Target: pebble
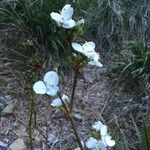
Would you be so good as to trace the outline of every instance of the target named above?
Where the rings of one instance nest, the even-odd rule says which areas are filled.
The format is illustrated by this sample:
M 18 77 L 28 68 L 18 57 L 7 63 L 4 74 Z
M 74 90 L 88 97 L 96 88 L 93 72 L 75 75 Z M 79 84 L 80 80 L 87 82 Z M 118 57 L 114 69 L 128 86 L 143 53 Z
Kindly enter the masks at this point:
M 48 140 L 47 138 L 48 144 L 52 144 L 58 142 L 58 140 L 54 134 L 50 133 L 48 135 Z
M 82 118 L 80 114 L 76 113 L 78 114 L 75 114 L 73 115 L 75 120 L 79 122 L 82 122 Z
M 1 141 L 0 142 L 0 150 L 7 150 L 7 145 Z
M 23 139 L 18 139 L 14 141 L 9 147 L 10 148 L 6 150 L 12 149 L 10 150 L 27 150 L 27 148 L 25 144 Z

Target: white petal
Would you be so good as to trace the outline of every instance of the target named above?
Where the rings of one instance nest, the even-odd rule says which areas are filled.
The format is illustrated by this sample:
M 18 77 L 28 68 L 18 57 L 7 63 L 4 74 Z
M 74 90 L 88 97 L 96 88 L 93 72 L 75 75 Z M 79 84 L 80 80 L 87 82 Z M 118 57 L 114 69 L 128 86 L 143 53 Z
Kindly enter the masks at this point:
M 106 125 L 102 125 L 101 128 L 100 132 L 101 136 L 106 136 L 107 134 L 107 126 Z
M 59 87 L 57 86 L 50 86 L 48 87 L 47 88 L 47 94 L 51 96 L 55 96 L 57 93 L 59 89 Z
M 100 150 L 107 150 L 106 146 L 100 139 L 98 142 Z
M 81 45 L 77 43 L 73 43 L 71 44 L 73 48 L 73 49 L 79 52 L 83 53 L 83 50 Z
M 96 61 L 95 64 L 97 67 L 103 67 L 103 65 L 98 61 Z
M 46 92 L 46 87 L 43 81 L 36 81 L 38 82 L 34 83 L 33 88 L 34 92 L 38 94 L 45 94 Z
M 88 64 L 97 66 L 98 67 L 103 67 L 103 65 L 98 61 L 92 61 L 88 62 Z
M 44 81 L 47 87 L 49 85 L 50 86 L 51 85 L 56 86 L 58 84 L 59 80 L 58 74 L 57 73 L 53 71 L 51 71 L 47 72 L 44 76 Z
M 100 58 L 99 54 L 95 52 L 91 57 L 91 59 L 96 60 L 94 61 L 98 61 Z
M 65 103 L 69 101 L 69 97 L 65 94 L 63 94 L 62 99 Z
M 92 125 L 92 128 L 98 131 L 100 131 L 101 127 L 103 124 L 99 121 L 97 121 L 97 123 L 96 121 L 94 125 Z
M 75 21 L 71 19 L 68 20 L 62 23 L 64 24 L 61 26 L 67 29 L 73 28 L 75 25 Z
M 83 54 L 90 59 L 93 59 L 95 55 L 96 51 L 95 53 L 95 50 L 91 51 L 86 51 L 84 50 Z
M 107 145 L 111 147 L 115 145 L 115 141 L 113 140 L 111 140 L 111 136 L 107 135 L 105 138 L 105 141 Z
M 58 98 L 56 98 L 56 100 L 55 98 L 51 104 L 53 107 L 58 107 L 62 105 L 62 103 L 60 99 Z
M 73 13 L 73 9 L 70 4 L 67 4 L 62 8 L 61 15 L 63 17 L 64 21 L 66 21 L 72 18 Z
M 98 141 L 92 137 L 90 137 L 86 143 L 85 143 L 87 147 L 87 148 L 92 149 L 96 148 L 97 147 L 97 143 Z
M 57 22 L 58 22 L 62 23 L 63 21 L 63 20 L 62 16 L 58 13 L 52 12 L 50 15 L 52 19 L 56 21 Z
M 85 42 L 87 43 L 83 44 L 83 49 L 87 51 L 93 51 L 95 48 L 95 43 L 93 42 Z

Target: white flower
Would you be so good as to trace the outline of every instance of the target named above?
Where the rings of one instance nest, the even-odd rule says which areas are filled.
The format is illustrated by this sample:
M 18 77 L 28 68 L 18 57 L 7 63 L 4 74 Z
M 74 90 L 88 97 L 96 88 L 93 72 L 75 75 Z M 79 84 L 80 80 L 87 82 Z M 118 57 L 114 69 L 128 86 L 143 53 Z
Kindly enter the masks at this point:
M 56 98 L 56 100 L 55 98 L 51 104 L 53 107 L 58 107 L 62 105 L 62 102 L 60 98 Z M 69 97 L 67 95 L 63 94 L 62 99 L 64 103 L 70 102 L 69 101 Z
M 72 47 L 75 48 L 73 49 L 83 54 L 89 58 L 91 56 L 92 56 L 95 51 L 95 43 L 90 41 L 91 42 L 87 42 L 82 45 L 81 45 L 77 43 L 72 43 Z
M 75 26 L 75 22 L 72 18 L 73 13 L 73 9 L 70 4 L 66 4 L 62 9 L 63 10 L 59 13 L 53 12 L 50 14 L 51 18 L 57 22 L 58 24 L 63 25 L 61 26 L 67 29 L 71 28 Z
M 111 147 L 115 145 L 115 141 L 113 140 L 111 140 L 111 136 L 109 134 L 108 136 L 107 130 L 107 126 L 102 124 L 100 121 L 96 121 L 94 125 L 92 125 L 92 128 L 99 132 L 100 132 L 101 139 L 98 140 L 92 137 L 91 136 L 87 142 L 86 141 L 86 145 L 89 149 L 96 150 L 106 150 L 108 145 L 109 146 Z
M 104 66 L 99 62 L 99 58 L 100 58 L 98 53 L 95 52 L 95 43 L 90 41 L 91 42 L 87 42 L 82 45 L 81 45 L 77 43 L 72 43 L 72 47 L 75 48 L 73 49 L 81 53 L 90 59 L 90 62 L 89 60 L 88 64 L 93 65 L 100 67 Z
M 36 82 L 35 84 L 34 82 L 33 89 L 34 90 L 36 94 L 47 94 L 51 96 L 57 95 L 55 94 L 58 92 L 59 88 L 57 85 L 58 85 L 59 79 L 59 78 L 57 73 L 53 71 L 51 71 L 47 72 L 44 76 L 43 81 L 40 81 L 42 80 Z
M 92 137 L 90 137 L 86 143 L 87 148 L 93 150 L 107 150 L 105 145 L 104 144 L 101 140 L 98 140 Z

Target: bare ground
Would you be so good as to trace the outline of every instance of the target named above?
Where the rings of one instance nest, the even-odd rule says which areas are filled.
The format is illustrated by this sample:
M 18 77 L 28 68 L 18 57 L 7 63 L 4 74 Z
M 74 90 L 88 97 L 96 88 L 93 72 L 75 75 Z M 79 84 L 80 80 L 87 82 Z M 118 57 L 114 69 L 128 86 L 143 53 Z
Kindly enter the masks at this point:
M 26 82 L 23 73 L 18 70 L 14 67 L 13 63 L 10 63 L 4 55 L 1 55 L 0 73 L 1 77 L 0 93 L 0 102 L 6 106 L 12 100 L 14 107 L 12 113 L 6 115 L 2 115 L 0 119 L 0 140 L 7 144 L 9 146 L 15 140 L 19 138 L 23 139 L 27 146 L 29 144 L 28 131 L 29 109 L 31 103 L 28 97 L 25 93 Z M 76 91 L 75 101 L 74 114 L 79 114 L 81 117 L 81 119 L 74 118 L 75 124 L 82 141 L 86 141 L 88 139 L 90 132 L 90 128 L 93 123 L 98 120 L 104 121 L 103 120 L 101 113 L 109 98 L 110 94 L 106 87 L 109 85 L 109 79 L 106 74 L 106 68 L 103 69 L 94 67 L 87 67 L 82 70 L 83 77 L 79 77 L 78 83 Z M 49 145 L 49 149 L 54 150 L 59 150 L 74 149 L 77 145 L 74 135 L 66 118 L 60 110 L 54 108 L 50 105 L 53 98 L 51 97 L 38 95 L 36 99 L 36 127 L 33 128 L 33 139 L 35 148 L 42 150 L 46 143 L 46 139 L 50 133 L 55 134 L 55 140 Z M 60 84 L 62 92 L 70 96 L 72 86 L 73 74 L 69 74 L 64 76 L 65 84 Z M 33 118 L 33 125 L 34 123 L 34 116 Z

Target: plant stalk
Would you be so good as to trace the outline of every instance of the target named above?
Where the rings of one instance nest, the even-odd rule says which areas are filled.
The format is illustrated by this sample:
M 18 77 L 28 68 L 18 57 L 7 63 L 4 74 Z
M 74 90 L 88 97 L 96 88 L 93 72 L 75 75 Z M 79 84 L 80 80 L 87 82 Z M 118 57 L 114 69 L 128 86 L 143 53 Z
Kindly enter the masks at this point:
M 63 105 L 64 110 L 66 111 L 66 115 L 71 124 L 71 126 L 73 130 L 78 144 L 81 150 L 84 150 L 79 136 L 78 134 L 75 126 L 72 118 L 70 115 L 70 113 L 67 108 L 66 105 L 62 99 L 60 94 L 58 93 L 57 93 L 59 98 L 60 98 L 61 101 Z
M 71 114 L 73 109 L 75 96 L 75 91 L 77 86 L 77 82 L 79 70 L 79 67 L 80 63 L 77 63 L 75 67 L 75 71 L 74 80 L 73 84 L 71 97 L 70 106 L 70 112 Z
M 29 96 L 31 97 L 30 101 L 31 99 L 31 104 L 29 110 L 29 114 L 30 112 L 29 117 L 29 124 L 28 122 L 29 126 L 29 138 L 30 146 L 30 150 L 33 150 L 34 149 L 33 144 L 32 131 L 32 120 L 34 105 L 34 100 L 33 96 Z

